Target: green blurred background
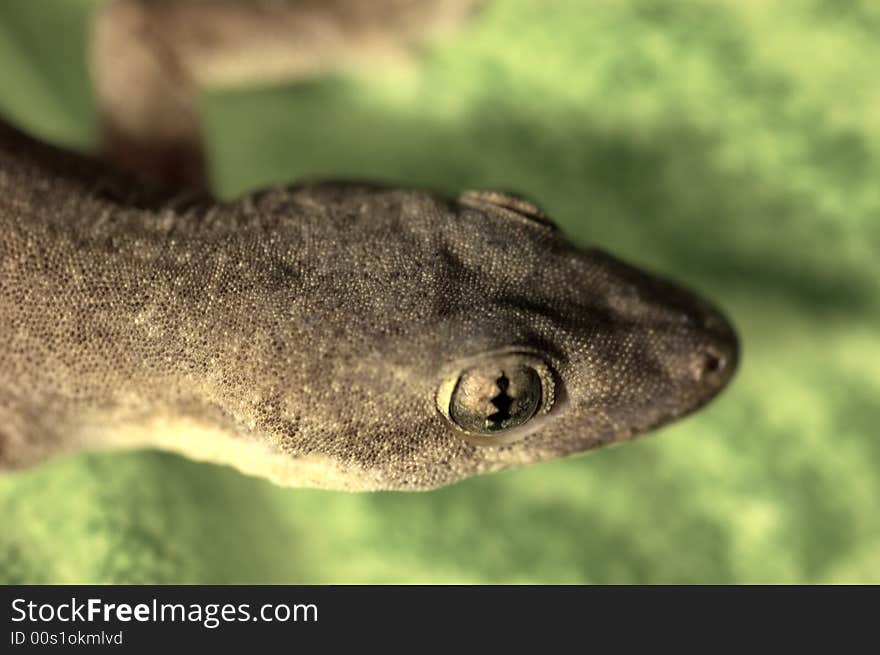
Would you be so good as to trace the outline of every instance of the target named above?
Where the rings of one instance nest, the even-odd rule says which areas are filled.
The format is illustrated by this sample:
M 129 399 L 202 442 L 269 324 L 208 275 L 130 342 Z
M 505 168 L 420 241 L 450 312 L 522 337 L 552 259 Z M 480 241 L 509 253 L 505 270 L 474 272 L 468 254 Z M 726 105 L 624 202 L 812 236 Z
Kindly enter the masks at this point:
M 501 0 L 487 7 L 465 32 L 428 50 L 423 66 L 380 78 L 330 79 L 282 87 L 206 94 L 202 105 L 216 189 L 225 197 L 267 182 L 324 176 L 365 177 L 456 191 L 467 186 L 515 189 L 538 199 L 577 243 L 594 243 L 691 286 L 725 307 L 739 330 L 744 348 L 742 367 L 731 388 L 701 413 L 641 441 L 580 457 L 467 481 L 432 493 L 359 495 L 283 488 L 218 467 L 153 452 L 75 457 L 0 479 L 0 582 L 189 583 L 506 582 L 590 583 L 880 582 L 880 56 L 880 3 L 837 0 L 609 0 L 604 2 Z M 0 113 L 37 135 L 86 149 L 96 144 L 97 122 L 86 67 L 87 27 L 98 0 L 5 0 L 0 8 Z

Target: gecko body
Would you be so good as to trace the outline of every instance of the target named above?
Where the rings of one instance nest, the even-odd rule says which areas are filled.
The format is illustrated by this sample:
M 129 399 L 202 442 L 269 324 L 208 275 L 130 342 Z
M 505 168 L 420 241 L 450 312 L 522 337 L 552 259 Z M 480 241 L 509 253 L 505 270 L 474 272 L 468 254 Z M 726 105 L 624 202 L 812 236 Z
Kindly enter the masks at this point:
M 47 146 L 5 126 L 0 127 L 0 469 L 30 467 L 52 456 L 88 449 L 157 447 L 232 466 L 283 484 L 356 490 L 433 488 L 475 475 L 576 453 L 628 439 L 693 411 L 719 393 L 736 367 L 738 344 L 732 328 L 718 311 L 694 295 L 596 249 L 578 249 L 532 204 L 502 193 L 468 193 L 450 199 L 422 191 L 343 183 L 324 183 L 266 189 L 224 204 L 200 195 L 182 196 L 145 186 L 103 164 Z

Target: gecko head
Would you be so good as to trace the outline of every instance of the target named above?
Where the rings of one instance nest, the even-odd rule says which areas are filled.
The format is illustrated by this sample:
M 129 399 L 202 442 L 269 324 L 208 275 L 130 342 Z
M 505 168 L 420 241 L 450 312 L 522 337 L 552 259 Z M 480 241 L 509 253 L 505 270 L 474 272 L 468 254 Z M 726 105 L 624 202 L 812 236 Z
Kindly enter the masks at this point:
M 349 276 L 326 302 L 333 306 L 315 325 L 338 336 L 333 344 L 316 337 L 313 342 L 325 351 L 320 370 L 309 377 L 327 386 L 323 399 L 343 395 L 346 402 L 316 406 L 300 411 L 300 429 L 322 431 L 322 454 L 336 458 L 339 470 L 359 473 L 354 488 L 428 489 L 474 475 L 561 457 L 631 438 L 688 414 L 712 399 L 729 381 L 737 365 L 738 345 L 734 330 L 718 310 L 694 294 L 596 249 L 583 249 L 573 245 L 540 209 L 519 197 L 501 193 L 469 192 L 452 201 L 425 193 L 371 188 L 312 188 L 323 206 L 344 205 L 321 220 L 345 222 L 334 238 L 336 278 Z
M 507 332 L 509 342 L 448 364 L 436 396 L 438 410 L 462 438 L 476 447 L 486 469 L 566 456 L 639 435 L 697 410 L 724 389 L 738 366 L 739 342 L 729 322 L 719 311 L 699 296 L 597 249 L 577 249 L 555 227 L 539 207 L 517 196 L 498 192 L 466 192 L 458 200 L 465 207 L 480 212 L 485 232 L 478 245 L 459 244 L 459 262 L 468 271 L 483 269 L 484 305 L 477 310 L 494 335 Z M 502 244 L 492 233 L 501 232 L 505 223 L 509 241 Z M 468 255 L 476 246 L 482 251 L 478 260 Z M 473 229 L 466 243 L 474 244 Z

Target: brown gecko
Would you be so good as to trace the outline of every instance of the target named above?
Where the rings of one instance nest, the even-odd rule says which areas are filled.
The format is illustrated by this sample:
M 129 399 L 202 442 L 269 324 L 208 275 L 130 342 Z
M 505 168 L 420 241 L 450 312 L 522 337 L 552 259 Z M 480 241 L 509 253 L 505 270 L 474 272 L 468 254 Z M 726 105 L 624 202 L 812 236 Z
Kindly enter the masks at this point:
M 477 474 L 533 463 L 620 442 L 692 412 L 717 394 L 730 379 L 739 357 L 736 335 L 720 313 L 694 295 L 598 250 L 575 248 L 535 205 L 507 193 L 471 192 L 449 199 L 422 191 L 356 184 L 328 183 L 266 189 L 227 203 L 150 188 L 106 165 L 41 144 L 7 126 L 0 126 L 0 469 L 26 468 L 51 456 L 87 449 L 153 446 L 232 466 L 283 484 L 356 490 L 433 488 Z

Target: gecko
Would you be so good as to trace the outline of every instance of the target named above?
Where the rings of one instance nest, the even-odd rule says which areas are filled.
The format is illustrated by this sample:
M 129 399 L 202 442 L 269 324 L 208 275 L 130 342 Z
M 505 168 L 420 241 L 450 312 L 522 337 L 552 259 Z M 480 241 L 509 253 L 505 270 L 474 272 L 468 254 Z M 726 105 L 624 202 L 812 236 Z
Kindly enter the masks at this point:
M 472 190 L 451 198 L 421 190 L 357 183 L 329 182 L 269 187 L 223 203 L 201 193 L 175 191 L 141 181 L 109 164 L 39 142 L 7 125 L 0 125 L 0 470 L 26 469 L 52 457 L 88 450 L 158 448 L 233 467 L 284 485 L 350 490 L 428 490 L 480 474 L 536 463 L 619 443 L 693 412 L 718 394 L 737 368 L 739 346 L 733 327 L 719 310 L 693 293 L 597 249 L 574 246 L 539 206 L 513 194 Z
M 191 188 L 208 189 L 209 175 L 202 136 L 204 129 L 200 112 L 200 95 L 207 90 L 248 88 L 294 82 L 330 74 L 366 74 L 377 76 L 418 66 L 428 46 L 463 31 L 483 9 L 487 0 L 238 0 L 106 0 L 97 12 L 90 30 L 89 67 L 100 117 L 103 156 L 143 177 Z

